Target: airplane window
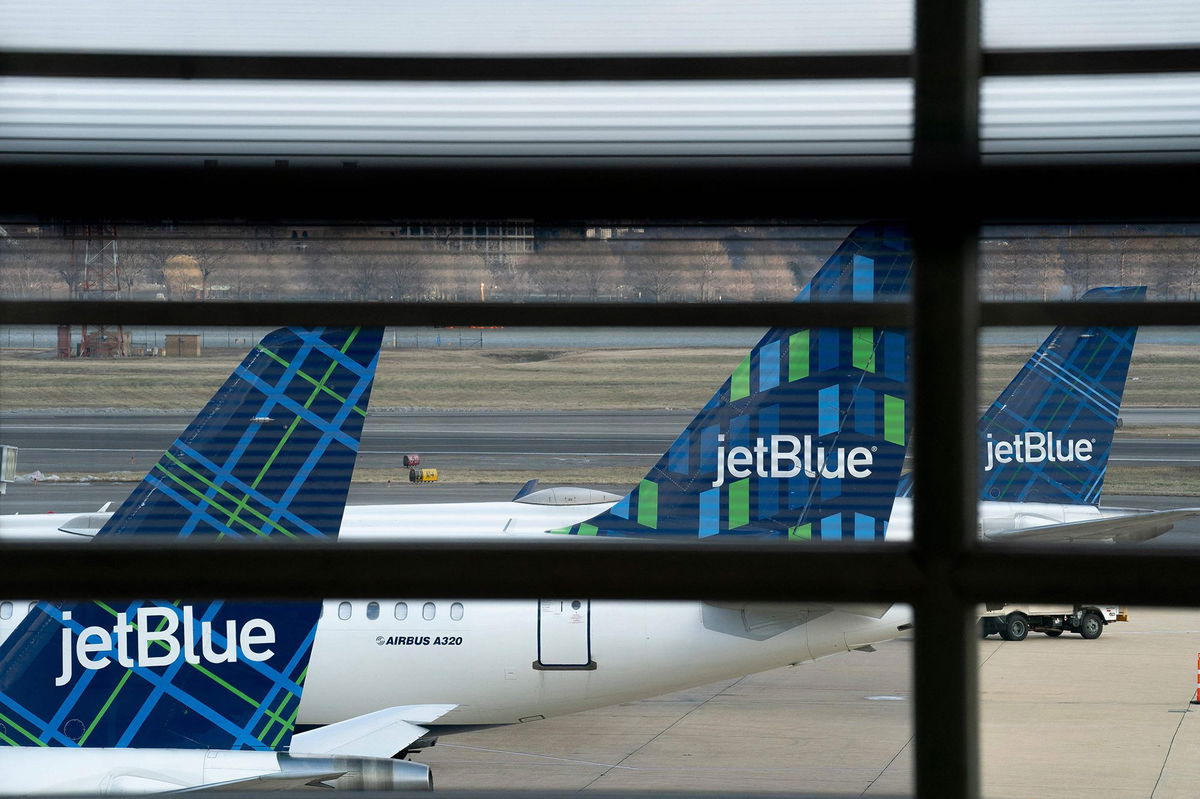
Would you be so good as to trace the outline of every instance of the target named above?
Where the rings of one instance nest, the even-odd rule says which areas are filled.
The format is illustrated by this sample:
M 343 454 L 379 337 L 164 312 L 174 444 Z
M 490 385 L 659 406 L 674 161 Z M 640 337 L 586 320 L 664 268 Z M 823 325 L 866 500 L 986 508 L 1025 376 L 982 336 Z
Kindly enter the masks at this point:
M 373 601 L 367 604 L 366 616 L 370 620 L 376 620 L 379 616 L 379 603 Z
M 435 604 L 431 602 L 428 602 L 423 605 L 422 611 L 422 615 L 425 620 L 434 620 L 436 613 L 436 608 Z
M 394 615 L 397 620 L 406 620 L 408 613 L 407 603 L 403 602 L 396 602 L 394 610 Z
M 338 617 L 342 620 L 347 620 L 351 617 L 352 609 L 351 603 L 344 601 L 339 604 L 338 611 Z
M 11 618 L 13 611 L 13 604 L 9 601 L 0 602 L 0 619 L 7 619 Z
M 32 613 L 36 608 L 37 604 L 37 600 L 34 600 L 29 603 L 28 612 Z
M 458 602 L 455 602 L 451 605 L 450 614 L 451 619 L 457 621 L 462 619 L 464 609 L 462 603 Z

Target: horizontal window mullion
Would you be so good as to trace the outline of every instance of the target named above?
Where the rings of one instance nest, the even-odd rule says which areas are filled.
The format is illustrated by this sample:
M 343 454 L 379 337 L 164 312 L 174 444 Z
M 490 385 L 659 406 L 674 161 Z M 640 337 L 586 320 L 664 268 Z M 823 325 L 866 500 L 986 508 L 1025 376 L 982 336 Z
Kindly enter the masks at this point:
M 663 327 L 764 326 L 847 327 L 855 326 L 904 327 L 910 322 L 909 305 L 902 303 L 799 303 L 781 302 L 704 304 L 696 303 L 485 303 L 287 302 L 115 301 L 69 300 L 48 301 L 0 300 L 0 319 L 5 324 L 71 325 L 83 317 L 96 322 L 150 325 L 256 326 L 287 325 L 450 325 L 561 326 L 618 327 L 632 326 Z M 981 304 L 981 326 L 1126 325 L 1195 325 L 1197 317 L 1196 302 L 989 302 Z
M 5 191 L 0 205 L 0 218 L 229 219 L 268 224 L 291 218 L 352 222 L 380 216 L 379 196 L 387 196 L 391 218 L 527 218 L 549 225 L 583 219 L 635 219 L 647 224 L 690 218 L 744 224 L 756 220 L 906 218 L 944 205 L 943 197 L 953 197 L 955 209 L 986 219 L 1013 219 L 1033 223 L 1163 217 L 1183 221 L 1178 200 L 1161 186 L 1200 184 L 1200 158 L 1194 153 L 1167 154 L 1150 162 L 1138 154 L 1110 154 L 1100 163 L 989 164 L 980 168 L 932 175 L 899 164 L 874 166 L 852 161 L 839 166 L 816 166 L 810 159 L 780 156 L 644 158 L 630 157 L 457 158 L 452 156 L 402 159 L 400 163 L 355 160 L 353 168 L 303 166 L 275 167 L 268 153 L 258 153 L 258 166 L 233 157 L 202 169 L 200 157 L 105 166 L 103 160 L 22 161 L 4 157 Z M 782 218 L 780 195 L 787 197 Z
M 1105 325 L 1110 326 L 1195 325 L 1200 318 L 1196 302 L 1184 302 L 1155 301 L 1151 302 L 990 302 L 981 304 L 980 323 L 982 327 L 1005 326 Z
M 413 56 L 354 56 L 153 54 L 11 51 L 0 54 L 0 74 L 40 77 L 86 77 L 175 79 L 393 81 L 570 81 L 574 80 L 641 81 L 854 79 L 908 78 L 911 56 L 907 53 L 724 55 L 469 56 L 457 57 Z
M 904 52 L 820 54 L 521 56 L 372 56 L 104 53 L 50 51 L 11 51 L 0 53 L 0 74 L 42 77 L 93 77 L 153 79 L 427 81 L 567 81 L 575 80 L 640 81 L 877 79 L 908 78 L 912 72 L 912 55 Z M 983 52 L 982 75 L 989 76 L 1176 73 L 1200 71 L 1200 48 L 1180 47 L 1122 48 L 1006 49 Z
M 958 595 L 975 602 L 1078 602 L 1083 600 L 1131 604 L 1200 607 L 1200 593 L 1196 589 L 1196 574 L 1200 573 L 1200 547 L 1184 549 L 1094 544 L 1026 545 L 987 545 L 965 555 L 958 564 L 953 577 Z
M 5 575 L 5 589 L 10 595 L 67 598 L 163 596 L 309 598 L 320 597 L 439 596 L 467 598 L 527 598 L 541 596 L 586 596 L 599 599 L 805 599 L 854 602 L 895 601 L 915 597 L 922 579 L 905 545 L 830 545 L 822 547 L 683 545 L 556 540 L 540 543 L 378 545 L 334 544 L 293 546 L 192 542 L 169 546 L 100 541 L 62 546 L 28 544 L 0 546 L 0 560 L 13 566 Z
M 1108 48 L 1067 48 L 1061 50 L 1045 49 L 1011 49 L 984 51 L 982 58 L 982 71 L 984 76 L 1040 76 L 1106 74 L 1136 74 L 1193 72 L 1200 71 L 1200 48 L 1190 47 Z
M 13 595 L 74 597 L 172 595 L 297 598 L 411 595 L 511 598 L 551 595 L 644 599 L 739 599 L 769 601 L 914 601 L 923 596 L 928 579 L 950 580 L 954 591 L 944 595 L 965 603 L 992 601 L 1078 601 L 1082 597 L 1129 604 L 1200 606 L 1194 578 L 1200 571 L 1200 551 L 1131 546 L 1061 545 L 971 548 L 949 570 L 931 576 L 910 547 L 903 545 L 650 544 L 586 541 L 364 545 L 355 544 L 283 545 L 189 542 L 168 546 L 96 541 L 81 545 L 7 544 L 0 547 L 0 559 L 14 566 L 5 573 L 6 590 Z

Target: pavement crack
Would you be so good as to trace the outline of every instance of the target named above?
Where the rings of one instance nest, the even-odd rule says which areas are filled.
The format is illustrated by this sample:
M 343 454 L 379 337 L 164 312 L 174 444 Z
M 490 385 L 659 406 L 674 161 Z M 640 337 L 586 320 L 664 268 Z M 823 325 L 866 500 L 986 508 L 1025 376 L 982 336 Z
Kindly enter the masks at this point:
M 614 768 L 632 769 L 636 768 L 623 765 L 626 761 L 641 751 L 667 733 L 690 715 L 706 705 L 714 699 L 725 694 L 752 675 L 747 675 L 740 678 L 716 693 L 694 706 L 669 725 L 619 760 L 617 764 L 611 766 L 578 790 L 587 790 L 608 774 Z
M 1153 799 L 1161 782 L 1166 766 L 1170 760 L 1172 750 L 1176 739 L 1188 714 L 1186 711 L 1180 714 L 1180 718 L 1169 744 L 1153 789 L 1149 799 Z M 1193 696 L 1189 693 L 1189 704 Z
M 868 784 L 859 795 L 860 799 L 866 795 L 876 783 L 891 767 L 896 761 L 913 743 L 915 736 L 910 736 L 888 762 Z M 997 645 L 979 662 L 977 671 L 981 672 L 984 666 L 992 656 L 998 652 L 1001 646 Z

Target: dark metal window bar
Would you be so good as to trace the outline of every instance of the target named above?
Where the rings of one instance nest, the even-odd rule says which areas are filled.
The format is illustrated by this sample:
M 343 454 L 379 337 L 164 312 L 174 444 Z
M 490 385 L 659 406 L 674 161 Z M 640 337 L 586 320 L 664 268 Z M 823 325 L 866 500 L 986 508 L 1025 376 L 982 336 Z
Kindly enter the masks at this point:
M 406 173 L 428 187 L 422 215 L 479 216 L 471 191 L 510 173 L 531 180 L 521 194 L 486 201 L 524 216 L 553 217 L 567 208 L 579 217 L 779 216 L 777 189 L 804 185 L 809 199 L 783 211 L 912 218 L 919 271 L 911 306 L 806 306 L 806 321 L 814 326 L 913 324 L 919 477 L 912 545 L 792 547 L 729 545 L 591 546 L 583 555 L 577 542 L 491 545 L 246 546 L 236 553 L 242 570 L 230 570 L 230 547 L 188 544 L 185 558 L 175 549 L 95 541 L 86 548 L 27 545 L 0 545 L 8 593 L 35 596 L 52 586 L 61 597 L 174 594 L 244 597 L 379 596 L 403 582 L 409 594 L 504 598 L 583 593 L 597 598 L 809 600 L 906 601 L 915 607 L 916 795 L 975 798 L 979 792 L 974 605 L 997 595 L 1066 602 L 1083 595 L 1119 595 L 1130 603 L 1199 606 L 1200 553 L 1129 548 L 986 546 L 976 539 L 974 423 L 976 333 L 980 325 L 1042 325 L 1054 323 L 1197 324 L 1197 303 L 1103 304 L 979 303 L 974 280 L 978 225 L 982 218 L 1147 217 L 1177 215 L 1159 181 L 1196 182 L 1195 164 L 983 169 L 978 164 L 978 83 L 981 74 L 1050 74 L 1197 70 L 1198 50 L 980 54 L 978 3 L 917 0 L 914 153 L 911 170 L 788 169 L 744 163 L 672 168 L 480 165 L 468 169 L 414 166 Z M 910 74 L 906 57 L 647 59 L 389 59 L 136 57 L 0 53 L 0 74 L 396 79 L 678 78 L 879 77 Z M 377 202 L 370 189 L 394 179 L 395 170 L 309 173 L 161 168 L 126 169 L 109 193 L 69 192 L 116 171 L 103 167 L 70 169 L 52 164 L 8 169 L 7 212 L 137 217 L 141 213 L 205 216 L 283 217 L 297 207 L 327 218 L 353 218 Z M 12 324 L 58 324 L 85 314 L 131 324 L 501 324 L 560 325 L 583 317 L 602 325 L 789 324 L 795 307 L 785 303 L 708 306 L 554 305 L 219 304 L 111 302 L 84 310 L 83 303 L 3 301 L 0 320 Z M 747 190 L 736 202 L 693 190 L 715 179 Z M 1029 191 L 1030 182 L 1064 188 L 1054 197 Z M 308 195 L 297 200 L 296 189 L 307 179 Z

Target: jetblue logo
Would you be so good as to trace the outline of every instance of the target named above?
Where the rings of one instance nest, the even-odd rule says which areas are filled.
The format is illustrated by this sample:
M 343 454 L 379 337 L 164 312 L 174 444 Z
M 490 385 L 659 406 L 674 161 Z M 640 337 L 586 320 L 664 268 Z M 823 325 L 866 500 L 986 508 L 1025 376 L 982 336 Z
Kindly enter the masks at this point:
M 768 444 L 759 436 L 754 447 L 737 446 L 726 451 L 723 433 L 717 437 L 717 476 L 711 486 L 718 487 L 724 484 L 727 475 L 732 478 L 745 478 L 753 474 L 765 478 L 790 478 L 803 474 L 810 478 L 821 477 L 834 479 L 867 477 L 872 474 L 873 454 L 871 449 L 861 446 L 848 449 L 843 447 L 829 449 L 821 445 L 814 445 L 811 434 L 802 438 L 788 435 L 772 435 Z
M 62 632 L 62 673 L 55 681 L 56 687 L 65 685 L 71 681 L 75 662 L 87 670 L 100 670 L 112 664 L 114 651 L 116 663 L 126 668 L 165 666 L 176 662 L 181 655 L 188 664 L 198 665 L 202 660 L 212 664 L 238 661 L 240 657 L 250 661 L 266 661 L 274 655 L 273 650 L 264 648 L 276 642 L 275 630 L 267 620 L 255 618 L 247 621 L 239 628 L 236 620 L 225 621 L 224 648 L 219 652 L 213 641 L 212 621 L 201 621 L 197 642 L 193 608 L 186 605 L 182 609 L 182 624 L 174 608 L 144 607 L 136 611 L 136 625 L 129 622 L 125 613 L 118 613 L 112 629 L 95 626 L 84 628 L 73 642 L 73 630 L 66 626 Z M 63 622 L 71 621 L 71 612 L 63 611 Z
M 1093 449 L 1093 441 L 1088 439 L 1061 439 L 1055 436 L 1053 432 L 1045 433 L 1033 431 L 1028 431 L 1014 436 L 1011 440 L 993 440 L 992 434 L 987 434 L 986 439 L 987 457 L 985 471 L 991 472 L 996 464 L 1017 463 L 1065 462 L 1091 461 Z

